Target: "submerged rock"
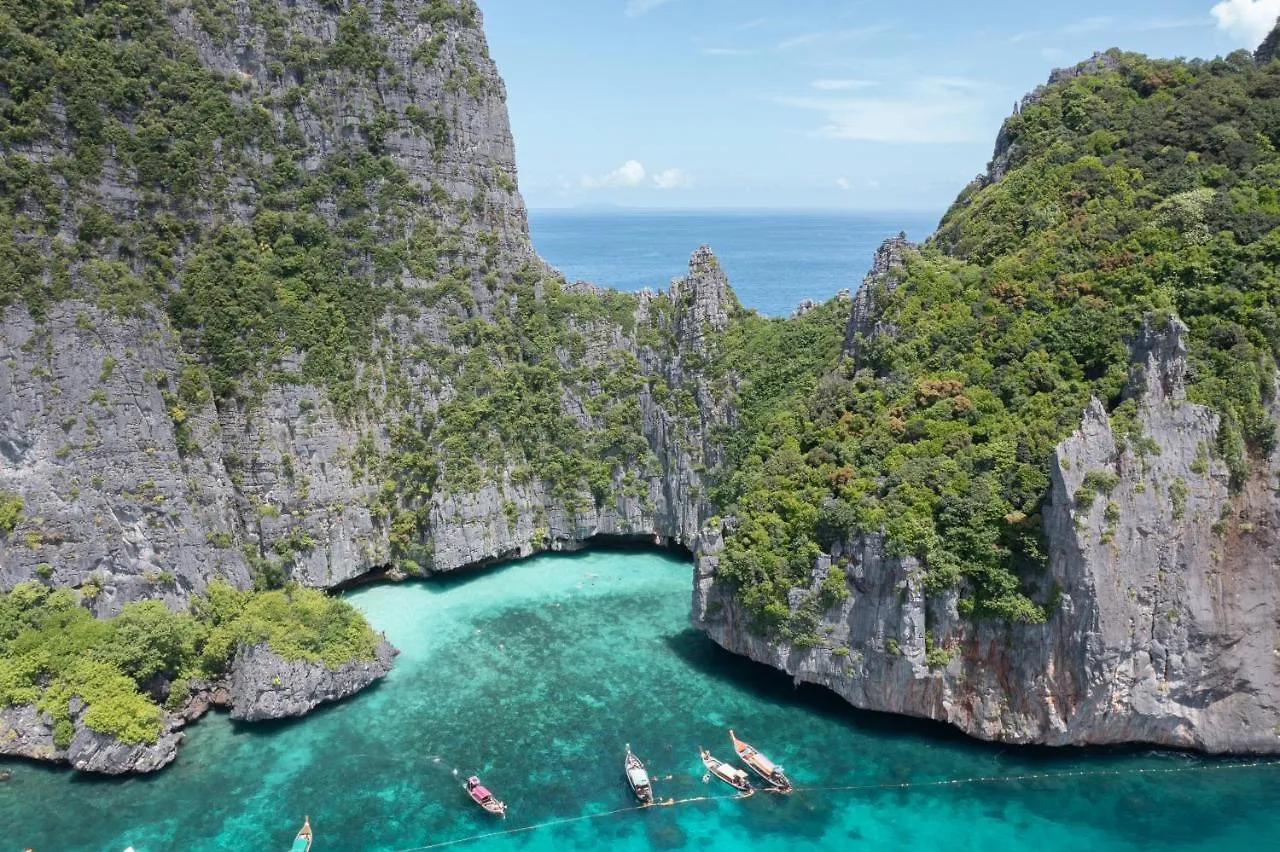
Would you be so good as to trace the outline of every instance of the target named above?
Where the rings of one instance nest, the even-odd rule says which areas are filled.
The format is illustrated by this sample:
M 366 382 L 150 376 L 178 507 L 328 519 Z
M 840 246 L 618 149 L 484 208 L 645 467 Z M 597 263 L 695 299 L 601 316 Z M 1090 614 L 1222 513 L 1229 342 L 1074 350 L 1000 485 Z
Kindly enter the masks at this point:
M 287 661 L 264 645 L 242 647 L 237 653 L 229 676 L 232 719 L 254 721 L 300 716 L 321 704 L 345 698 L 368 686 L 389 672 L 397 650 L 386 641 L 379 643 L 375 660 L 353 660 L 332 669 L 323 663 L 303 660 Z

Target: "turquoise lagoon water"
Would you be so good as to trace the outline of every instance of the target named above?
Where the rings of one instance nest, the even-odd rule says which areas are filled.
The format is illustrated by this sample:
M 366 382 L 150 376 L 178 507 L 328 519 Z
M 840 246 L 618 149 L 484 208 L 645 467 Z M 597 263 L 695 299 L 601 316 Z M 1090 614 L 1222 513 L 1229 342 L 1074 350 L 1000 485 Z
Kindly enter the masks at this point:
M 942 212 L 869 213 L 797 211 L 532 210 L 529 223 L 536 250 L 571 280 L 581 279 L 623 290 L 666 289 L 671 278 L 686 274 L 689 257 L 700 244 L 709 244 L 718 256 L 741 303 L 767 315 L 786 316 L 805 298 L 823 301 L 845 288 L 856 290 L 871 264 L 874 252 L 884 239 L 905 231 L 912 240 L 922 240 L 933 231 Z
M 304 813 L 316 829 L 315 850 L 485 849 L 531 852 L 603 849 L 799 850 L 836 849 L 1058 850 L 1266 849 L 1280 836 L 1280 768 L 1157 751 L 1029 750 L 975 743 L 938 726 L 854 711 L 821 689 L 794 688 L 788 678 L 725 653 L 688 627 L 691 568 L 686 561 L 648 552 L 602 551 L 570 556 L 547 556 L 493 570 L 422 583 L 366 588 L 349 596 L 403 652 L 386 681 L 357 697 L 297 721 L 240 726 L 215 713 L 193 726 L 175 764 L 154 777 L 102 780 L 25 762 L 3 763 L 15 776 L 0 786 L 0 849 L 71 850 L 286 850 Z M 704 801 L 557 823 L 632 806 L 619 764 L 627 741 L 646 760 L 661 798 L 724 796 L 732 791 L 719 782 L 704 783 L 696 749 L 701 743 L 727 759 L 729 726 L 787 767 L 799 787 L 886 785 L 878 788 Z M 485 815 L 466 798 L 459 779 L 474 771 L 509 805 L 506 821 Z M 927 786 L 933 780 L 1041 775 L 1028 781 Z M 544 827 L 446 846 L 432 844 L 547 823 Z

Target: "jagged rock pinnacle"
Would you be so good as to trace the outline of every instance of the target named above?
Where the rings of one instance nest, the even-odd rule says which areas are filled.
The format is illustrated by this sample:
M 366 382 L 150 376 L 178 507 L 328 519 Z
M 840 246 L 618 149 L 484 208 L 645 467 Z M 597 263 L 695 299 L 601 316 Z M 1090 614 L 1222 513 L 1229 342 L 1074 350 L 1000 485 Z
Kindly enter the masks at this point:
M 691 256 L 687 278 L 673 280 L 670 289 L 670 297 L 675 304 L 687 310 L 687 321 L 681 324 L 696 337 L 705 329 L 721 330 L 728 324 L 728 279 L 718 259 L 708 245 L 702 245 Z
M 1275 60 L 1280 53 L 1280 18 L 1277 18 L 1276 24 L 1255 52 L 1255 60 L 1260 65 L 1267 64 Z

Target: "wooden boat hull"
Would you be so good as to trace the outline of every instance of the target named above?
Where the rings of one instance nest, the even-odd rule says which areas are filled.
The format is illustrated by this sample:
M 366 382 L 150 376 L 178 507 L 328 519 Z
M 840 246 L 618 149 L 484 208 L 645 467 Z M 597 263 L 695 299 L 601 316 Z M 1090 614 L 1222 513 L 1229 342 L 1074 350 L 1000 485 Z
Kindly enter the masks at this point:
M 480 784 L 478 778 L 473 776 L 467 781 L 466 790 L 470 798 L 488 813 L 500 816 L 505 816 L 506 805 Z
M 492 801 L 482 801 L 472 798 L 488 813 L 501 816 L 505 816 L 505 807 L 504 803 Z
M 652 782 L 649 778 L 642 762 L 628 748 L 624 760 L 624 774 L 633 793 L 642 805 L 652 805 L 653 799 Z M 639 783 L 636 776 L 637 770 L 644 778 L 646 783 Z
M 715 758 L 703 749 L 701 755 L 704 765 L 710 773 L 741 792 L 749 792 L 753 789 L 745 772 L 729 765 Z
M 291 852 L 310 852 L 312 845 L 313 837 L 313 833 L 309 823 L 309 816 L 304 820 L 304 824 L 295 837 L 294 843 L 291 847 Z
M 736 753 L 743 762 L 749 768 L 767 784 L 775 790 L 781 792 L 792 792 L 792 784 L 780 767 L 776 765 L 756 749 L 748 744 L 738 739 L 731 729 L 730 736 Z

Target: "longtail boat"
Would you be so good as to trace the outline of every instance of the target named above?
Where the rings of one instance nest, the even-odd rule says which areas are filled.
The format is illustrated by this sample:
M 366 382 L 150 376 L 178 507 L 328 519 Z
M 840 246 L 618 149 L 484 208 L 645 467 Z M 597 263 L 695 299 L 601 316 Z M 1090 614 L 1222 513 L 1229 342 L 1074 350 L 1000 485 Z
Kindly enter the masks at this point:
M 645 806 L 653 804 L 653 793 L 650 779 L 642 762 L 632 753 L 628 743 L 624 760 L 624 770 L 629 784 L 638 800 Z
M 701 759 L 709 772 L 735 788 L 743 792 L 750 792 L 752 787 L 746 772 L 719 760 L 711 755 L 708 751 L 700 748 Z
M 291 848 L 291 852 L 310 852 L 312 847 L 313 833 L 309 823 L 309 815 L 304 818 L 304 823 L 298 832 Z
M 737 738 L 734 732 L 730 730 L 730 735 L 735 751 L 741 760 L 766 782 L 776 790 L 782 792 L 791 792 L 792 784 L 785 774 L 782 766 L 775 764 L 753 747 Z
M 500 801 L 486 788 L 480 782 L 478 776 L 470 776 L 466 782 L 466 789 L 471 798 L 485 810 L 489 813 L 505 817 L 506 805 Z

